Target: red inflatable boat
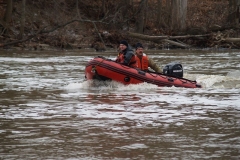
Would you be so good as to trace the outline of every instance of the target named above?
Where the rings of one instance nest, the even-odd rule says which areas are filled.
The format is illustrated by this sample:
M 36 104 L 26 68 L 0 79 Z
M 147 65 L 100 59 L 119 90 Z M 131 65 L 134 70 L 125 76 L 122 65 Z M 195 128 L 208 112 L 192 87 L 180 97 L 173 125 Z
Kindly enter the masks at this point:
M 194 81 L 183 78 L 178 77 L 159 73 L 151 72 L 145 72 L 139 69 L 129 67 L 115 62 L 109 59 L 104 58 L 99 56 L 100 57 L 96 57 L 88 62 L 85 69 L 85 76 L 87 80 L 91 80 L 96 79 L 101 81 L 112 80 L 120 82 L 126 85 L 131 84 L 137 84 L 145 82 L 157 85 L 158 86 L 166 87 L 170 87 L 175 86 L 175 87 L 196 88 L 201 88 L 201 85 Z

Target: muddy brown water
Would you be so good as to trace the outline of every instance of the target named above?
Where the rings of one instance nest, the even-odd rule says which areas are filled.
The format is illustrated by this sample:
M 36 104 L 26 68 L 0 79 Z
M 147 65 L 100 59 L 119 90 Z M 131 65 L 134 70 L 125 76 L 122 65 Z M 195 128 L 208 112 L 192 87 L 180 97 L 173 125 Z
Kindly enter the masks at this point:
M 103 52 L 95 52 L 86 50 L 73 52 L 64 51 L 58 52 L 49 51 L 45 52 L 37 52 L 25 51 L 21 52 L 11 51 L 0 51 L 0 159 L 66 159 L 73 160 L 78 159 L 83 160 L 88 159 L 93 160 L 104 159 L 115 160 L 164 159 L 240 159 L 240 51 L 236 50 L 215 51 L 203 50 L 188 51 L 182 50 L 154 50 L 145 52 L 151 57 L 163 68 L 168 63 L 175 61 L 181 62 L 184 68 L 184 77 L 189 79 L 197 80 L 204 88 L 191 89 L 170 87 L 159 88 L 151 84 L 129 85 L 128 87 L 114 81 L 104 85 L 98 82 L 93 87 L 84 78 L 85 64 L 95 56 L 100 55 L 114 60 L 116 55 L 115 51 Z

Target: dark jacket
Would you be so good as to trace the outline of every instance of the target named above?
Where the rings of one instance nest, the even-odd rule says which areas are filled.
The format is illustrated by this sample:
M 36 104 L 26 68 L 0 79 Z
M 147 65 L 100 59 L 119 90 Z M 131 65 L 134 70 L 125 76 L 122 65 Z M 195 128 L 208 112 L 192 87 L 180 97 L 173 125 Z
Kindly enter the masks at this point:
M 128 47 L 124 50 L 118 54 L 118 56 L 116 60 L 116 62 L 121 63 L 121 64 L 133 67 L 136 67 L 137 65 L 137 61 L 136 61 L 134 52 L 131 46 L 129 44 Z

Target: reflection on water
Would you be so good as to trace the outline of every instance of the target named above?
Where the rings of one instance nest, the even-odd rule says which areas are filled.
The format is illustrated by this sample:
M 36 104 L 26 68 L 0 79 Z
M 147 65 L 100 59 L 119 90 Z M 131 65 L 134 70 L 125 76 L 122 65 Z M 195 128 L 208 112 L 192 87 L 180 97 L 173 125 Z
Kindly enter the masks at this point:
M 86 62 L 98 54 L 97 53 L 87 52 L 38 53 L 2 53 L 0 59 L 0 138 L 0 159 L 105 159 L 235 159 L 239 159 L 240 151 L 240 89 L 239 52 L 219 52 L 215 53 L 199 51 L 184 52 L 180 51 L 152 51 L 148 53 L 162 66 L 172 61 L 180 61 L 184 68 L 184 77 L 197 81 L 205 87 L 198 89 L 164 87 L 160 88 L 154 85 L 146 83 L 142 84 L 125 86 L 116 82 L 92 82 L 84 80 L 84 70 Z M 115 58 L 114 53 L 105 52 L 100 54 L 111 59 Z

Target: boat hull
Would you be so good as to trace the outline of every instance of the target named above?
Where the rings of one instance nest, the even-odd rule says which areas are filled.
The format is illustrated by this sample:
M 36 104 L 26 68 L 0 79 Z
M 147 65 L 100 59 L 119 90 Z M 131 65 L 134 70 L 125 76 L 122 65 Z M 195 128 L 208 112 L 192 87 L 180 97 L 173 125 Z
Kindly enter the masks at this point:
M 196 88 L 201 88 L 201 85 L 197 84 L 197 82 L 182 78 L 179 78 L 162 74 L 161 73 L 147 72 L 142 71 L 138 69 L 129 67 L 115 62 L 109 59 L 105 59 L 104 57 L 95 57 L 95 58 L 89 61 L 86 66 L 85 71 L 85 76 L 87 80 L 91 80 L 95 79 L 104 81 L 107 80 L 112 80 L 120 82 L 126 85 L 133 84 L 145 83 L 149 83 L 154 84 L 161 87 L 170 87 L 175 86 L 175 87 Z

